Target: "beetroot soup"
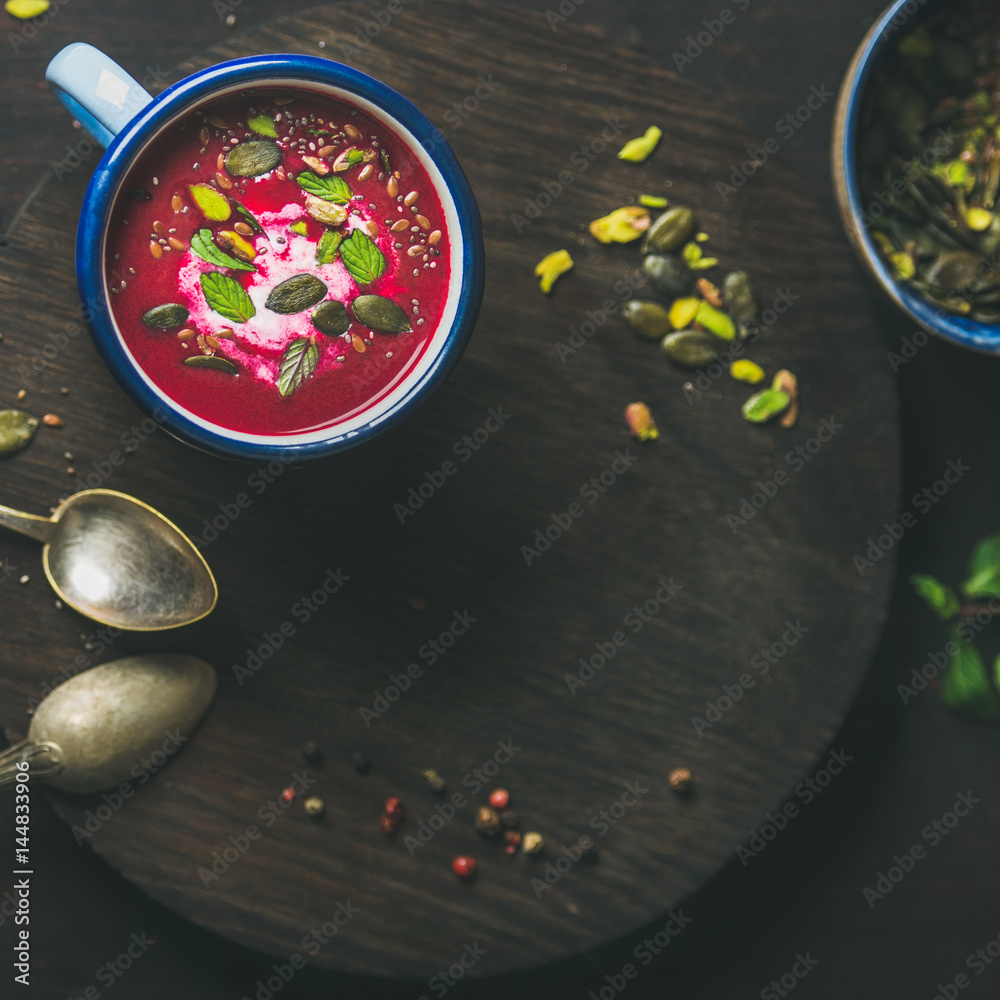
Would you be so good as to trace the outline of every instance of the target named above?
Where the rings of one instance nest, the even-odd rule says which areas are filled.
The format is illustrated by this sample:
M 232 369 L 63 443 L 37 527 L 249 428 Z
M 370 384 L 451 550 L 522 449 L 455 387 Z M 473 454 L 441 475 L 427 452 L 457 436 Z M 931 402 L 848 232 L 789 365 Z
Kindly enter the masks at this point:
M 306 89 L 255 89 L 208 103 L 171 124 L 152 141 L 125 178 L 114 206 L 105 247 L 105 264 L 113 316 L 127 350 L 154 386 L 190 413 L 227 430 L 253 435 L 288 435 L 332 427 L 375 407 L 415 369 L 442 320 L 450 282 L 449 239 L 443 207 L 426 170 L 394 131 L 347 102 Z

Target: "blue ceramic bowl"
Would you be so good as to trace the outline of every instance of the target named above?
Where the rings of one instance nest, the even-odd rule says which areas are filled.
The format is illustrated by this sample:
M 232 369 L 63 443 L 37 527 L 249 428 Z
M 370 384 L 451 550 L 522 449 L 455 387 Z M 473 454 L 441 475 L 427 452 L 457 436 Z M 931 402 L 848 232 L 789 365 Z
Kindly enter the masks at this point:
M 470 339 L 484 289 L 485 261 L 480 218 L 475 198 L 456 158 L 440 133 L 416 106 L 383 83 L 348 66 L 321 58 L 290 54 L 255 56 L 223 63 L 193 74 L 153 98 L 113 61 L 89 45 L 77 43 L 61 51 L 48 67 L 47 78 L 66 107 L 107 149 L 92 178 L 84 200 L 78 232 L 76 262 L 79 290 L 95 345 L 116 379 L 136 404 L 178 438 L 205 451 L 224 457 L 254 461 L 277 458 L 294 461 L 326 456 L 366 442 L 402 422 L 439 386 L 457 363 Z M 243 90 L 250 86 L 299 87 L 353 104 L 380 121 L 407 143 L 429 175 L 442 202 L 449 234 L 451 282 L 441 323 L 416 367 L 384 399 L 360 414 L 324 430 L 278 435 L 243 434 L 217 426 L 177 404 L 147 377 L 128 350 L 110 310 L 104 259 L 110 212 L 129 169 L 156 136 L 181 117 L 205 102 Z
M 966 348 L 989 353 L 1000 353 L 1000 327 L 953 315 L 929 303 L 907 285 L 896 281 L 871 237 L 870 226 L 872 218 L 886 211 L 882 203 L 864 204 L 860 189 L 857 165 L 858 131 L 866 88 L 902 37 L 920 23 L 954 5 L 954 0 L 896 0 L 875 22 L 858 49 L 847 71 L 839 94 L 835 117 L 832 148 L 832 168 L 836 193 L 846 233 L 865 266 L 894 302 L 922 328 Z

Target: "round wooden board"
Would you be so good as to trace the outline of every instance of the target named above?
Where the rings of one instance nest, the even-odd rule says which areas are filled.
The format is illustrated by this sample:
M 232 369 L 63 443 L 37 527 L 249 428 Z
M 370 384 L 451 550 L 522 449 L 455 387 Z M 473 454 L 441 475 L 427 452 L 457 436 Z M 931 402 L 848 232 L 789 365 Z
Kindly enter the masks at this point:
M 69 175 L 40 185 L 0 252 L 1 402 L 64 416 L 63 430 L 43 429 L 29 450 L 0 465 L 3 502 L 40 512 L 84 480 L 138 495 L 197 537 L 217 518 L 224 529 L 204 549 L 222 588 L 219 608 L 207 621 L 173 635 L 109 637 L 53 602 L 31 542 L 5 536 L 4 657 L 0 719 L 10 739 L 26 732 L 28 703 L 78 667 L 153 648 L 199 653 L 219 668 L 220 693 L 196 737 L 151 778 L 142 770 L 127 801 L 51 796 L 82 841 L 161 903 L 230 938 L 285 958 L 304 949 L 303 937 L 350 906 L 359 911 L 309 962 L 335 969 L 421 978 L 452 963 L 473 940 L 487 950 L 473 976 L 524 968 L 611 940 L 661 915 L 700 887 L 818 759 L 844 717 L 878 638 L 890 576 L 860 576 L 853 562 L 894 513 L 898 484 L 897 402 L 890 370 L 846 243 L 806 183 L 771 159 L 727 202 L 716 187 L 746 160 L 754 139 L 698 88 L 570 23 L 464 0 L 409 4 L 376 32 L 367 6 L 330 6 L 247 33 L 180 68 L 181 74 L 239 54 L 291 50 L 344 58 L 413 98 L 447 134 L 481 202 L 490 268 L 475 338 L 453 379 L 405 428 L 345 457 L 273 474 L 213 460 L 144 425 L 80 331 L 73 273 L 74 224 L 96 153 Z M 636 268 L 638 246 L 597 246 L 584 224 L 645 191 L 694 205 L 724 268 L 745 267 L 757 277 L 765 303 L 792 301 L 749 356 L 799 373 L 803 413 L 795 430 L 748 425 L 738 414 L 748 389 L 722 375 L 698 399 L 681 389 L 687 378 L 613 315 L 588 338 L 569 340 Z M 494 760 L 527 829 L 542 830 L 550 847 L 541 858 L 509 857 L 472 829 L 477 769 Z M 303 772 L 328 805 L 324 822 L 267 806 Z M 538 291 L 533 264 L 558 247 L 570 248 L 577 265 L 548 298 Z M 663 435 L 641 447 L 628 440 L 620 417 L 626 403 L 649 402 Z M 586 833 L 598 842 L 597 864 L 576 863 L 548 890 L 532 885 Z M 643 166 L 618 162 L 613 151 L 654 122 L 665 130 L 660 149 Z M 523 549 L 576 501 L 585 513 L 529 565 Z M 692 722 L 746 674 L 755 682 L 711 728 L 699 733 Z M 397 507 L 449 459 L 458 468 L 401 524 Z M 401 795 L 408 815 L 397 838 L 380 837 L 375 824 L 386 796 Z M 619 632 L 628 641 L 583 685 L 566 683 Z M 233 671 L 283 626 L 294 633 L 255 671 Z M 744 526 L 726 519 L 778 474 L 774 495 Z M 685 798 L 670 793 L 665 776 L 677 764 L 692 768 L 697 790 Z M 403 840 L 435 825 L 453 792 L 467 800 L 426 844 Z M 313 613 L 300 603 L 334 573 L 347 581 Z M 471 621 L 434 663 L 428 645 L 458 617 Z M 391 704 L 374 702 L 414 662 L 422 674 Z M 481 871 L 470 885 L 451 874 L 453 855 L 476 854 Z M 198 874 L 234 843 L 250 847 L 210 881 Z M 492 412 L 503 420 L 468 456 L 457 443 L 485 427 Z M 680 589 L 646 621 L 631 610 L 664 595 L 660 580 Z M 447 793 L 435 797 L 420 774 L 430 766 L 448 778 Z M 298 748 L 307 737 L 323 745 L 324 763 L 306 765 Z M 360 775 L 347 762 L 354 749 L 371 757 L 371 773 Z M 788 650 L 761 676 L 761 649 Z

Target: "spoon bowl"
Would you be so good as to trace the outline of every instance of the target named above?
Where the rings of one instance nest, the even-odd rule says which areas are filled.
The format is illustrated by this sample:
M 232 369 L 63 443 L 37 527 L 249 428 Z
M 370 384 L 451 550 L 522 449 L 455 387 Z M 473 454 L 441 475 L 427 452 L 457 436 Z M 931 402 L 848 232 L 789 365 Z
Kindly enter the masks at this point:
M 48 519 L 0 507 L 0 524 L 44 542 L 43 565 L 50 584 L 63 601 L 81 613 L 105 625 L 133 631 L 153 631 L 174 628 L 200 620 L 214 609 L 219 592 L 210 568 L 193 544 L 176 526 L 157 511 L 133 497 L 110 490 L 87 490 L 67 498 Z
M 205 714 L 216 691 L 217 679 L 214 669 L 202 659 L 180 654 L 145 654 L 112 661 L 78 674 L 46 696 L 34 713 L 26 738 L 0 754 L 0 789 L 14 783 L 18 762 L 28 762 L 30 780 L 45 782 L 61 790 L 81 794 L 93 793 L 118 785 L 134 776 L 134 766 L 157 749 L 172 753 L 186 741 Z

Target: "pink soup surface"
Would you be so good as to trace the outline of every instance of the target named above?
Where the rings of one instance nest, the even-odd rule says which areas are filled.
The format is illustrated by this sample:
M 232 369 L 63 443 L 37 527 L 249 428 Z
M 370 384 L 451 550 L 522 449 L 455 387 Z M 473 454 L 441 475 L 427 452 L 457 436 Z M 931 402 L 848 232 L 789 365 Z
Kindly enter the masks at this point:
M 415 368 L 441 322 L 449 285 L 449 238 L 441 202 L 426 171 L 395 132 L 349 103 L 305 90 L 260 89 L 207 104 L 167 127 L 147 148 L 125 178 L 112 211 L 104 258 L 112 311 L 124 341 L 146 376 L 174 402 L 219 427 L 248 434 L 281 435 L 329 428 L 375 406 Z

